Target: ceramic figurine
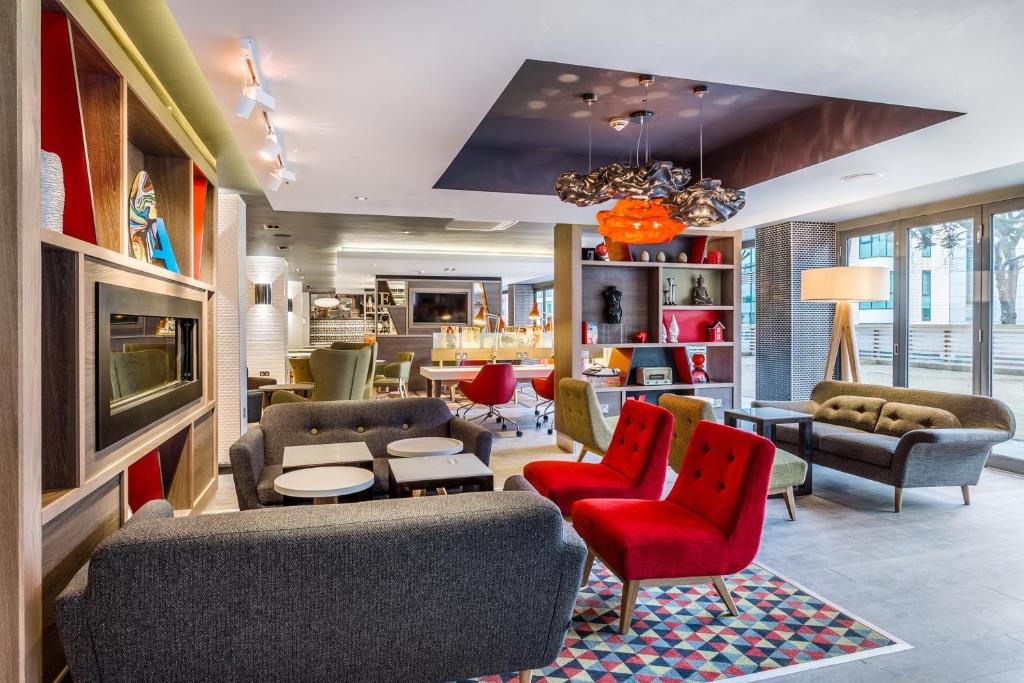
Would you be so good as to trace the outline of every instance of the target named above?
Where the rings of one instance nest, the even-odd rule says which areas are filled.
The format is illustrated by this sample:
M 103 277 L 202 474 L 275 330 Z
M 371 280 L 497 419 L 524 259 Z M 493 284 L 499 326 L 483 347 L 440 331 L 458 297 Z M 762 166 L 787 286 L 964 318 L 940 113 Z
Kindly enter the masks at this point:
M 678 339 L 680 331 L 677 321 L 675 316 L 672 316 L 670 324 L 668 330 L 668 343 L 678 343 Z
M 659 251 L 656 257 L 656 261 L 662 263 L 666 262 L 666 255 L 664 251 Z
M 605 302 L 604 315 L 606 324 L 620 324 L 622 317 L 622 310 L 621 305 L 622 291 L 613 285 L 606 288 L 602 294 Z
M 686 253 L 682 251 L 678 254 L 677 258 L 677 262 L 680 263 L 686 263 L 688 262 L 688 258 Z
M 705 283 L 703 275 L 697 275 L 696 284 L 692 291 L 692 304 L 698 306 L 709 306 L 714 305 L 713 299 L 704 283 Z
M 664 323 L 660 327 L 660 340 L 663 344 L 667 342 L 667 333 Z
M 639 262 L 650 262 L 650 253 L 646 250 L 641 250 L 639 257 Z

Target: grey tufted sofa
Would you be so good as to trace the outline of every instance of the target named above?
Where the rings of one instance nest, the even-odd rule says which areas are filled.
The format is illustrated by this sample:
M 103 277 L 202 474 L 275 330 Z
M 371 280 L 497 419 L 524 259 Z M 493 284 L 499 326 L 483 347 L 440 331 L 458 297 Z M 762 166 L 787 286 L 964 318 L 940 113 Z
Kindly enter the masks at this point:
M 778 407 L 815 415 L 813 426 L 813 463 L 895 486 L 895 511 L 900 512 L 903 488 L 959 485 L 962 489 L 965 505 L 970 503 L 969 486 L 976 484 L 993 446 L 1011 438 L 1015 430 L 1015 416 L 1003 402 L 987 397 L 838 381 L 823 381 L 816 385 L 808 401 L 754 401 L 752 405 Z M 788 449 L 795 448 L 798 438 L 796 425 L 778 425 L 775 440 Z
M 283 497 L 273 489 L 273 480 L 282 473 L 283 454 L 285 446 L 364 441 L 374 457 L 375 494 L 386 494 L 388 489 L 387 444 L 398 439 L 431 436 L 452 437 L 463 441 L 465 452 L 473 453 L 485 464 L 489 464 L 492 439 L 491 431 L 453 416 L 444 400 L 433 398 L 403 398 L 404 399 L 312 402 L 272 405 L 263 412 L 259 427 L 252 427 L 230 447 L 232 472 L 240 508 L 244 510 L 283 504 Z
M 586 548 L 552 502 L 526 493 L 491 492 L 334 505 L 290 507 L 175 519 L 166 501 L 150 502 L 100 546 L 55 602 L 57 626 L 76 683 L 155 681 L 445 681 L 545 667 L 557 657 L 573 612 Z

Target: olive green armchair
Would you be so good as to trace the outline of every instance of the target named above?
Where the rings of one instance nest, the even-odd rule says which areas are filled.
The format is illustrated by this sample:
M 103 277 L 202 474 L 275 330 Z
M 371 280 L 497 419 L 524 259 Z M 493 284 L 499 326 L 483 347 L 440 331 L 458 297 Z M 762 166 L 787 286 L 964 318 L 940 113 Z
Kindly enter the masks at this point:
M 561 427 L 560 432 L 582 446 L 577 462 L 582 461 L 588 452 L 592 452 L 603 457 L 610 444 L 614 430 L 614 422 L 605 418 L 593 386 L 587 381 L 570 378 L 562 378 L 559 383 L 556 405 L 561 412 Z
M 330 349 L 333 350 L 356 350 L 367 348 L 371 349 L 371 355 L 367 372 L 365 379 L 365 385 L 363 394 L 363 398 L 368 399 L 373 398 L 373 389 L 376 366 L 376 361 L 378 353 L 378 344 L 375 342 L 348 342 L 338 341 L 332 343 Z
M 385 364 L 383 368 L 383 372 L 375 377 L 374 382 L 374 388 L 389 393 L 396 391 L 399 397 L 406 397 L 408 382 L 411 372 L 412 361 L 408 360 Z
M 364 398 L 365 382 L 372 351 L 368 348 L 357 350 L 339 350 L 317 349 L 310 354 L 310 368 L 315 385 L 308 399 L 286 391 L 275 391 L 272 396 L 272 404 L 313 401 L 358 400 Z

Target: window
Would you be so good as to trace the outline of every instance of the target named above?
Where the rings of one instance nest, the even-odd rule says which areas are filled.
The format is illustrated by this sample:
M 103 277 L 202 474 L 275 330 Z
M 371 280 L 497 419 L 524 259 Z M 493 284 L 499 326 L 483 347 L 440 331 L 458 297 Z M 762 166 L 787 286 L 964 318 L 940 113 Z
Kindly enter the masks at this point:
M 921 245 L 921 256 L 924 258 L 929 258 L 932 256 L 933 236 L 933 232 L 931 227 L 924 227 L 919 232 L 919 238 Z
M 932 274 L 930 270 L 923 270 L 921 274 L 922 278 L 921 283 L 921 320 L 924 322 L 931 321 L 932 298 L 931 296 Z
M 741 336 L 741 380 L 742 394 L 741 401 L 743 406 L 749 406 L 755 397 L 756 383 L 755 367 L 756 355 L 755 341 L 756 333 L 756 248 L 752 246 L 742 247 L 740 254 L 741 296 L 740 308 Z
M 755 269 L 756 261 L 754 248 L 742 248 L 741 253 L 741 323 L 747 325 L 754 324 L 755 317 L 756 295 Z
M 859 305 L 860 310 L 892 310 L 894 305 L 894 272 L 890 270 L 889 277 L 889 292 L 887 301 L 867 302 L 860 302 Z
M 858 260 L 862 260 L 873 258 L 881 258 L 886 257 L 891 258 L 893 255 L 893 233 L 890 232 L 862 236 L 859 238 L 858 251 Z
M 534 291 L 534 299 L 537 304 L 542 317 L 542 323 L 545 322 L 553 316 L 553 288 L 549 287 L 544 289 L 539 289 Z

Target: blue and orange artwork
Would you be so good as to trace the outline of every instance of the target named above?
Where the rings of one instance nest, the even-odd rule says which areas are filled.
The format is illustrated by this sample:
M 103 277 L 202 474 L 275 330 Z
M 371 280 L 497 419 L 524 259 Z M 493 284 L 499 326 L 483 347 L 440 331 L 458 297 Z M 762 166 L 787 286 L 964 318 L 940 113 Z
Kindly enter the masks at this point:
M 180 272 L 163 219 L 158 216 L 155 188 L 147 172 L 141 170 L 134 178 L 129 198 L 129 239 L 131 255 L 135 258 L 150 263 L 161 260 L 166 269 L 176 273 Z

